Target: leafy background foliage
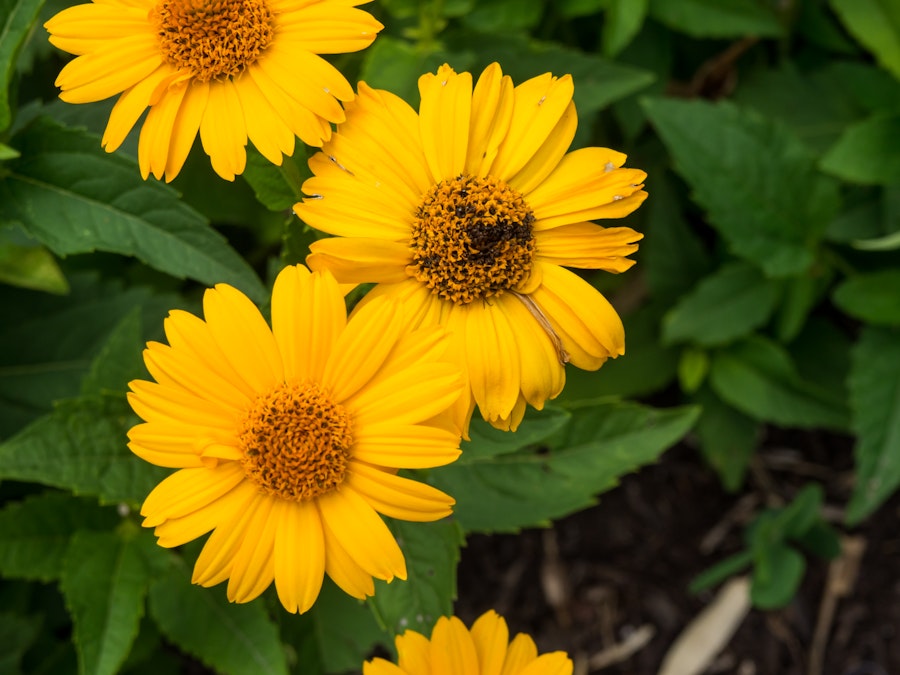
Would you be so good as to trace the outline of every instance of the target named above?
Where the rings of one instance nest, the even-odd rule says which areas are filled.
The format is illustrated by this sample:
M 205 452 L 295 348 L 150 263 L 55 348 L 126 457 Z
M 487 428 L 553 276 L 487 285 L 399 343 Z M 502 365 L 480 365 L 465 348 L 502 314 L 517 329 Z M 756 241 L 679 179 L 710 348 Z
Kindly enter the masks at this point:
M 502 434 L 476 421 L 461 462 L 420 476 L 457 497 L 456 517 L 436 524 L 391 523 L 408 559 L 410 582 L 380 585 L 374 599 L 362 605 L 327 583 L 316 606 L 301 618 L 284 614 L 271 593 L 246 606 L 228 604 L 223 588 L 199 589 L 188 584 L 198 545 L 163 551 L 139 525 L 138 504 L 165 472 L 138 461 L 125 449 L 124 434 L 135 420 L 123 399 L 126 382 L 142 375 L 141 343 L 160 337 L 164 312 L 176 307 L 196 311 L 203 286 L 228 281 L 262 304 L 281 265 L 302 261 L 314 236 L 289 214 L 307 170 L 304 149 L 276 168 L 251 150 L 246 173 L 232 184 L 217 179 L 197 151 L 172 186 L 139 179 L 133 137 L 111 156 L 98 143 L 110 105 L 69 106 L 56 100 L 53 81 L 64 59 L 47 44 L 41 22 L 68 4 L 66 0 L 0 0 L 0 493 L 0 671 L 84 674 L 177 672 L 192 660 L 222 674 L 355 671 L 375 644 L 391 650 L 391 636 L 409 627 L 424 630 L 454 607 L 457 562 L 467 535 L 538 527 L 592 504 L 623 475 L 653 461 L 686 435 L 727 489 L 738 491 L 757 446 L 770 428 L 826 429 L 855 438 L 857 477 L 844 528 L 863 522 L 900 486 L 900 7 L 887 0 L 386 0 L 368 6 L 387 27 L 369 51 L 333 59 L 349 78 L 394 91 L 415 105 L 417 77 L 443 63 L 476 71 L 496 60 L 518 81 L 548 71 L 574 74 L 580 123 L 574 146 L 607 145 L 629 153 L 629 165 L 647 169 L 650 200 L 628 222 L 646 234 L 635 268 L 623 276 L 586 275 L 619 306 L 626 324 L 629 354 L 593 374 L 569 370 L 566 392 L 542 413 L 530 411 L 518 434 Z M 811 484 L 783 509 L 760 513 L 747 532 L 747 549 L 697 578 L 698 589 L 751 567 L 754 604 L 765 609 L 788 603 L 805 570 L 805 555 L 835 555 L 835 532 L 821 519 L 821 490 Z

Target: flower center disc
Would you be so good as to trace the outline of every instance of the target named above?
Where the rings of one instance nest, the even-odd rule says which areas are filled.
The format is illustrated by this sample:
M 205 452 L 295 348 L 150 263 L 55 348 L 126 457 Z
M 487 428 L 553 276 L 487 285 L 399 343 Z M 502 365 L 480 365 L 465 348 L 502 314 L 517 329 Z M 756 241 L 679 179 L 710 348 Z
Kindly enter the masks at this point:
M 176 68 L 190 71 L 197 80 L 204 81 L 237 75 L 256 59 L 272 40 L 274 33 L 271 14 L 264 0 L 162 0 L 150 12 L 151 21 L 155 23 L 162 51 L 167 61 Z
M 246 475 L 266 493 L 293 501 L 306 501 L 331 491 L 342 483 L 346 475 L 352 441 L 350 416 L 342 406 L 335 404 L 318 384 L 311 383 L 300 385 L 281 385 L 269 394 L 259 398 L 246 417 L 239 436 L 244 454 L 242 462 Z
M 413 253 L 413 263 L 407 267 L 407 273 L 426 285 L 436 294 L 459 305 L 498 295 L 515 288 L 530 275 L 535 247 L 532 227 L 534 216 L 521 194 L 499 179 L 462 175 L 456 179 L 439 182 L 428 191 L 417 211 L 410 242 Z

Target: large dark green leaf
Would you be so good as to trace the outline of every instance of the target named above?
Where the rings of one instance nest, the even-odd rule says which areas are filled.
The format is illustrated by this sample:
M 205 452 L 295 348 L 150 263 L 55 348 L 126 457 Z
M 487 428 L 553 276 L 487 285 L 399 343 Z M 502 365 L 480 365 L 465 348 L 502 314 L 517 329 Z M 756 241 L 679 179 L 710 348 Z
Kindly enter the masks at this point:
M 97 138 L 87 133 L 65 128 L 46 118 L 40 118 L 14 137 L 12 144 L 22 156 L 3 165 L 9 171 L 0 182 L 0 220 L 19 221 L 30 234 L 61 256 L 98 250 L 135 256 L 151 266 L 176 277 L 195 279 L 209 285 L 225 281 L 237 287 L 259 302 L 266 297 L 265 289 L 250 267 L 200 215 L 182 203 L 172 189 L 154 181 L 142 181 L 133 161 L 103 152 Z
M 900 483 L 900 332 L 894 329 L 866 328 L 854 349 L 850 382 L 850 397 L 853 414 L 853 429 L 858 438 L 855 452 L 856 460 L 857 482 L 848 508 L 847 521 L 854 525 L 869 515 L 895 491 Z
M 760 438 L 761 425 L 755 420 L 726 404 L 708 389 L 702 389 L 697 395 L 696 401 L 702 405 L 702 413 L 697 424 L 696 431 L 703 455 L 719 476 L 724 487 L 732 493 L 741 489 L 746 471 Z
M 839 200 L 835 182 L 816 173 L 811 152 L 787 130 L 766 120 L 755 113 L 726 103 L 714 104 L 698 101 L 680 101 L 656 98 L 644 102 L 649 117 L 672 154 L 676 168 L 690 184 L 696 201 L 707 210 L 709 219 L 735 253 L 757 265 L 770 277 L 800 274 L 814 261 L 812 247 L 838 209 Z
M 4 131 L 10 126 L 12 119 L 9 98 L 9 88 L 14 69 L 17 54 L 33 25 L 45 0 L 0 0 L 0 132 Z
M 746 36 L 769 37 L 780 37 L 784 30 L 770 4 L 754 0 L 650 0 L 650 15 L 671 28 L 695 37 L 704 38 L 742 37 Z

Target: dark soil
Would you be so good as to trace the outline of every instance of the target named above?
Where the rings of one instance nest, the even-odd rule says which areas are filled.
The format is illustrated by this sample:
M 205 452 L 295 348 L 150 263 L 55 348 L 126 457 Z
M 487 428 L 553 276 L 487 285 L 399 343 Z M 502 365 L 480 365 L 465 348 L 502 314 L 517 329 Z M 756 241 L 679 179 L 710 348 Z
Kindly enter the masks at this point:
M 820 656 L 822 668 L 814 668 L 813 641 L 831 563 L 809 556 L 806 577 L 792 604 L 780 611 L 750 611 L 731 640 L 705 672 L 750 675 L 900 675 L 900 497 L 896 496 L 865 523 L 849 532 L 841 523 L 852 484 L 852 444 L 850 439 L 817 433 L 789 434 L 779 432 L 766 439 L 739 494 L 727 494 L 694 450 L 684 445 L 667 452 L 659 463 L 624 478 L 620 487 L 604 495 L 596 507 L 557 522 L 551 529 L 525 531 L 518 535 L 471 536 L 459 566 L 457 613 L 468 623 L 491 607 L 507 619 L 512 633 L 527 632 L 534 637 L 541 651 L 566 650 L 575 662 L 575 674 L 656 674 L 672 642 L 714 596 L 716 589 L 694 597 L 686 589 L 693 576 L 741 548 L 743 527 L 762 507 L 787 502 L 810 480 L 823 484 L 826 494 L 825 515 L 845 534 L 861 538 L 865 545 L 858 576 L 848 594 L 839 599 Z M 600 668 L 597 664 L 618 643 L 638 643 L 636 632 L 651 637 L 630 656 Z

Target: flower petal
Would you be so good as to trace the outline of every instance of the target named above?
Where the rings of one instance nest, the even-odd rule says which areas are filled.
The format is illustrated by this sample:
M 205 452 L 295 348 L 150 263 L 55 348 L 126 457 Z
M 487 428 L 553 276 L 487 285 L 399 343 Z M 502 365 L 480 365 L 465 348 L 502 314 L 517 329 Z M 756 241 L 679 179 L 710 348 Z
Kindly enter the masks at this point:
M 518 633 L 510 644 L 508 649 L 507 656 L 501 675 L 518 675 L 522 669 L 538 658 L 538 653 L 536 645 L 531 637 L 523 633 Z
M 504 313 L 488 303 L 472 302 L 463 309 L 465 331 L 465 355 L 472 392 L 484 418 L 489 421 L 508 417 L 516 403 L 521 387 L 520 364 L 521 359 L 516 334 Z
M 350 7 L 342 7 L 334 3 L 320 3 L 308 5 L 299 10 L 287 13 L 279 17 L 278 26 L 278 38 L 292 42 L 314 54 L 335 54 L 356 52 L 368 47 L 374 40 L 377 34 L 384 26 L 369 13 Z
M 399 424 L 392 422 L 381 422 L 372 424 L 358 425 L 354 430 L 354 442 L 352 448 L 352 454 L 355 459 L 380 466 L 395 468 L 428 468 L 451 463 L 459 456 L 459 436 L 448 430 L 415 424 Z
M 231 181 L 245 170 L 247 134 L 243 111 L 232 81 L 228 79 L 210 83 L 208 102 L 200 126 L 200 137 L 205 152 L 210 158 L 212 166 L 218 175 L 227 180 Z
M 428 522 L 438 520 L 450 515 L 455 500 L 439 490 L 421 482 L 397 476 L 391 473 L 356 462 L 352 462 L 346 484 L 361 495 L 366 502 L 376 511 L 388 517 L 417 522 Z
M 457 74 L 446 64 L 439 68 L 436 74 L 427 73 L 419 78 L 419 88 L 421 101 L 419 111 L 419 123 L 424 151 L 434 182 L 456 177 L 465 169 L 472 102 L 472 79 L 470 73 Z
M 319 512 L 313 504 L 308 502 L 289 503 L 283 502 L 276 513 L 277 527 L 274 546 L 274 576 L 278 596 L 286 610 L 293 613 L 303 613 L 310 609 L 318 596 L 324 579 L 326 554 L 323 527 Z
M 502 74 L 499 64 L 493 62 L 483 71 L 476 84 L 473 92 L 471 118 L 465 171 L 476 176 L 485 176 L 493 163 L 509 128 L 512 119 L 514 103 L 513 84 L 511 78 Z
M 246 534 L 233 559 L 226 593 L 229 601 L 240 603 L 248 602 L 259 596 L 272 582 L 274 578 L 273 550 L 277 524 L 276 505 L 285 503 L 271 498 L 259 500 L 259 506 L 245 530 Z
M 638 250 L 637 242 L 644 236 L 628 227 L 615 227 L 607 228 L 588 222 L 581 222 L 540 231 L 535 233 L 536 245 L 536 259 L 555 265 L 580 268 L 599 269 L 613 273 L 620 273 L 630 268 L 635 262 L 625 257 Z
M 366 237 L 355 237 L 351 238 L 333 238 L 318 240 L 310 246 L 310 256 L 306 259 L 312 269 L 328 269 L 340 283 L 395 283 L 404 281 L 409 278 L 406 272 L 406 266 L 412 262 L 411 250 L 407 244 Z
M 478 658 L 471 635 L 461 620 L 455 617 L 441 617 L 434 626 L 431 638 L 431 655 L 432 675 L 458 675 L 462 673 L 478 673 Z
M 480 675 L 500 675 L 506 656 L 509 638 L 509 632 L 506 621 L 492 609 L 477 618 L 470 631 L 478 658 Z
M 212 468 L 185 469 L 175 472 L 157 485 L 146 498 L 141 508 L 141 515 L 145 517 L 143 527 L 154 527 L 170 519 L 183 517 L 208 506 L 229 492 L 244 480 L 244 471 L 238 463 L 228 462 Z

